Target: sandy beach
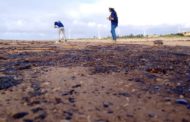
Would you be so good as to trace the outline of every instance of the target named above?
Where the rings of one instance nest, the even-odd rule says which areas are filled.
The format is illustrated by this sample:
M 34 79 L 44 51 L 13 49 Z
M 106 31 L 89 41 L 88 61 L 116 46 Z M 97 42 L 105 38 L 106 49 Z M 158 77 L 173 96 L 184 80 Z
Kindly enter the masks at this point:
M 52 41 L 16 41 L 12 40 L 6 41 L 0 41 L 0 122 L 190 122 L 190 38 L 175 39 L 159 38 L 159 40 L 163 40 L 164 45 L 160 46 L 153 45 L 153 41 L 158 39 L 150 38 L 152 39 L 121 39 L 115 43 L 110 40 L 72 40 L 67 43 L 64 42 L 57 44 Z

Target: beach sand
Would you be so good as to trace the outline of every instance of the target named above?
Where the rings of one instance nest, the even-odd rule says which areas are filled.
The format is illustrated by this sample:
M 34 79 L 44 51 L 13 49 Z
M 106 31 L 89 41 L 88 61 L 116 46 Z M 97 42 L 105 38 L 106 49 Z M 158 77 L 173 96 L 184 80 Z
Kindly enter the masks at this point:
M 64 43 L 64 42 L 57 44 L 51 41 L 0 41 L 0 118 L 0 122 L 189 122 L 190 120 L 190 39 L 162 39 L 165 45 L 159 46 L 154 45 L 153 42 L 156 38 L 139 40 L 137 39 L 128 40 L 122 39 L 115 43 L 110 40 L 74 40 Z

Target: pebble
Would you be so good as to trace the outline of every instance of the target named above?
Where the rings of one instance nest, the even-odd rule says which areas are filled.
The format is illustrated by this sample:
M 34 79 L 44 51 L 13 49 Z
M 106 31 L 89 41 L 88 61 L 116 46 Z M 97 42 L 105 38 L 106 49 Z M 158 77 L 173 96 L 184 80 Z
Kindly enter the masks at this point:
M 113 111 L 112 110 L 108 110 L 107 113 L 109 114 L 113 114 Z
M 108 108 L 109 106 L 114 105 L 110 102 L 103 102 L 103 106 L 104 108 Z
M 177 99 L 176 102 L 178 104 L 184 105 L 188 105 L 188 101 L 185 99 Z
M 33 92 L 31 92 L 31 95 L 34 96 L 38 96 L 42 95 L 40 83 L 39 85 L 39 82 L 35 82 L 31 84 L 32 89 L 33 87 Z
M 144 81 L 142 79 L 138 78 L 134 80 L 136 81 L 134 82 L 144 83 Z
M 105 103 L 103 103 L 103 107 L 106 108 L 110 107 L 109 106 L 109 104 Z
M 47 117 L 47 113 L 44 111 L 40 111 L 38 116 L 34 118 L 36 119 L 34 120 L 38 119 L 43 120 Z
M 81 87 L 81 84 L 76 84 L 78 85 L 72 86 L 72 88 L 76 88 Z
M 63 96 L 72 95 L 77 92 L 74 91 L 76 90 L 71 90 L 69 91 L 65 92 L 61 95 Z
M 148 116 L 151 118 L 155 117 L 157 115 L 154 113 L 148 113 Z
M 170 97 L 166 97 L 165 96 L 164 101 L 168 102 L 172 100 L 171 99 Z
M 13 115 L 14 120 L 15 119 L 20 119 L 24 117 L 30 113 L 27 112 L 20 112 Z
M 120 96 L 129 97 L 130 95 L 126 92 L 121 92 L 117 94 Z
M 59 104 L 63 102 L 61 98 L 55 98 L 56 105 L 57 104 Z
M 39 107 L 35 108 L 31 110 L 33 113 L 36 113 L 40 111 L 43 111 L 43 108 Z
M 73 116 L 73 113 L 66 111 L 64 111 L 64 116 L 66 120 L 71 120 Z
M 75 99 L 73 98 L 68 98 L 68 101 L 71 103 L 75 103 Z

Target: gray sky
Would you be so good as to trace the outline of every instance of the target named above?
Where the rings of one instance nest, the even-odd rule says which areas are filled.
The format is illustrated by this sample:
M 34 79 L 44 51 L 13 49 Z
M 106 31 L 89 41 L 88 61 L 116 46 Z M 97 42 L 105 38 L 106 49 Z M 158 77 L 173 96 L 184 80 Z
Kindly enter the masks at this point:
M 58 20 L 61 20 L 65 26 L 66 32 L 67 37 L 74 38 L 81 38 L 99 36 L 103 37 L 110 36 L 110 22 L 106 19 L 109 14 L 108 7 L 114 7 L 118 13 L 119 19 L 119 26 L 117 29 L 118 35 L 137 34 L 163 34 L 179 32 L 184 31 L 190 31 L 190 17 L 188 12 L 190 11 L 190 0 L 120 0 L 119 2 L 115 0 L 82 0 L 78 1 L 74 0 L 33 0 L 29 1 L 25 0 L 0 0 L 0 39 L 30 39 L 28 40 L 37 39 L 58 39 L 57 30 L 53 28 L 53 23 Z

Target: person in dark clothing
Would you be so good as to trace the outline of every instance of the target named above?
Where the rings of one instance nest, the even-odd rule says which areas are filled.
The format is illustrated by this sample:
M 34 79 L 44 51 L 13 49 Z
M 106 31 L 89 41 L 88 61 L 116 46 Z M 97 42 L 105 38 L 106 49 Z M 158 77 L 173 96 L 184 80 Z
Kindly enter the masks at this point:
M 61 40 L 65 40 L 66 43 L 66 38 L 65 33 L 64 26 L 61 21 L 57 21 L 55 22 L 54 23 L 54 27 L 57 28 L 58 28 L 59 34 L 59 43 Z M 58 43 L 57 40 L 56 43 Z
M 115 42 L 117 38 L 115 30 L 117 28 L 118 24 L 118 17 L 116 11 L 115 12 L 114 8 L 109 8 L 109 10 L 111 14 L 108 18 L 111 22 L 111 30 L 112 38 Z

